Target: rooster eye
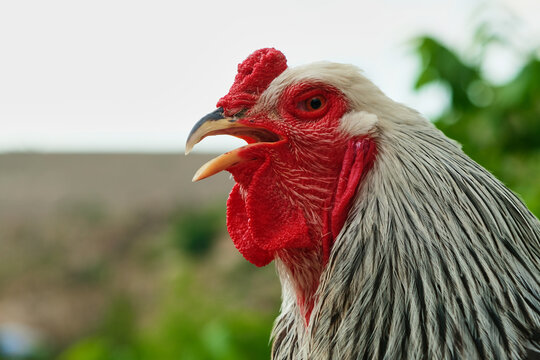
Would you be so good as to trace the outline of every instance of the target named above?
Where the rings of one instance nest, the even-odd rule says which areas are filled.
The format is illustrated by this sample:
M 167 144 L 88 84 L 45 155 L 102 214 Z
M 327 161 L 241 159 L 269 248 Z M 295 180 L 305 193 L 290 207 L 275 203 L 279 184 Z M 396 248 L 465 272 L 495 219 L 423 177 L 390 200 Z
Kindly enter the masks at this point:
M 314 111 L 322 109 L 325 105 L 326 104 L 326 100 L 324 97 L 320 96 L 309 97 L 305 102 L 305 107 L 307 111 Z

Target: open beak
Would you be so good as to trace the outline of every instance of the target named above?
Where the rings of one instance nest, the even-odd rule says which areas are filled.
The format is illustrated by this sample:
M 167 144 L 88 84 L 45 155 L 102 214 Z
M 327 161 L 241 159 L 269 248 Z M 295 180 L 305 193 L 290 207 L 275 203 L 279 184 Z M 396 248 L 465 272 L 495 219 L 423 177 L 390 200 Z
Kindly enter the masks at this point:
M 223 108 L 218 108 L 213 112 L 205 116 L 198 121 L 193 128 L 190 133 L 187 140 L 185 150 L 186 155 L 190 153 L 194 146 L 207 136 L 222 135 L 231 135 L 246 140 L 249 144 L 223 154 L 211 160 L 202 166 L 195 174 L 192 181 L 197 181 L 213 175 L 247 159 L 241 157 L 239 152 L 252 144 L 263 142 L 275 142 L 281 140 L 280 136 L 262 127 L 248 125 L 238 122 L 239 119 L 232 117 L 224 117 Z

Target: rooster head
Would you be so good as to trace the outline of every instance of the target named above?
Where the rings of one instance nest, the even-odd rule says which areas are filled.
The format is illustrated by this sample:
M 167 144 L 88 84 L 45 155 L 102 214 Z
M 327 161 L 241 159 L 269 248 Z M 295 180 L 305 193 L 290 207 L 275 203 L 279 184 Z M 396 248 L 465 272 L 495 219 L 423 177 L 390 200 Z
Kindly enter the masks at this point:
M 236 182 L 227 202 L 227 228 L 235 245 L 247 260 L 258 266 L 264 266 L 277 257 L 284 258 L 304 253 L 313 253 L 316 260 L 324 264 L 328 259 L 333 241 L 342 228 L 357 190 L 372 166 L 377 152 L 376 131 L 377 115 L 368 111 L 362 98 L 356 94 L 383 94 L 352 66 L 332 63 L 320 63 L 289 69 L 283 53 L 269 48 L 256 51 L 238 66 L 238 73 L 228 94 L 219 100 L 216 110 L 201 119 L 193 128 L 186 143 L 186 154 L 197 143 L 207 136 L 226 134 L 245 139 L 247 145 L 223 154 L 202 166 L 195 175 L 194 181 L 200 180 L 223 170 L 230 172 Z

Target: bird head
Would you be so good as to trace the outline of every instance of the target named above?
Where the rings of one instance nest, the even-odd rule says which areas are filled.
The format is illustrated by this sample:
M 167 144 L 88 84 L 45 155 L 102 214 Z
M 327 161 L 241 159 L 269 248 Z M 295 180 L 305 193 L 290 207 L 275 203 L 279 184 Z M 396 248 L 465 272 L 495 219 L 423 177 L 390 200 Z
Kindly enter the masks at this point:
M 283 54 L 275 49 L 261 49 L 252 54 L 238 66 L 238 73 L 228 94 L 218 101 L 216 110 L 201 119 L 194 127 L 186 143 L 186 154 L 206 136 L 227 134 L 244 139 L 247 145 L 228 152 L 206 163 L 195 174 L 194 181 L 200 180 L 223 170 L 230 172 L 236 182 L 227 202 L 227 226 L 233 242 L 246 259 L 258 266 L 264 266 L 276 258 L 295 251 L 316 253 L 318 261 L 326 263 L 334 240 L 342 228 L 358 188 L 369 173 L 377 155 L 377 125 L 380 119 L 373 109 L 374 104 L 383 112 L 388 99 L 353 66 L 323 62 L 295 68 L 288 68 Z

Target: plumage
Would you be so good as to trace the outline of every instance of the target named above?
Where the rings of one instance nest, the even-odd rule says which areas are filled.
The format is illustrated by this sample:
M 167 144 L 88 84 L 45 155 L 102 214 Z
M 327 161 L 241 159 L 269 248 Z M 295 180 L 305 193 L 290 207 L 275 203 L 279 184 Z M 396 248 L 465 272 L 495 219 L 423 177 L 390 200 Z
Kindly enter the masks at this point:
M 224 115 L 249 127 L 250 120 L 278 137 L 274 138 L 245 130 L 214 130 L 201 133 L 196 128 L 188 141 L 188 148 L 204 136 L 225 133 L 245 138 L 252 144 L 238 150 L 239 162 L 224 168 L 233 174 L 237 183 L 228 204 L 228 228 L 234 242 L 247 259 L 260 266 L 274 260 L 282 285 L 282 307 L 273 329 L 272 359 L 520 359 L 531 358 L 540 346 L 540 222 L 513 193 L 492 175 L 464 154 L 459 145 L 445 136 L 417 112 L 388 98 L 352 65 L 317 63 L 301 67 L 281 69 L 241 107 L 229 111 L 225 105 Z M 316 106 L 321 96 L 327 111 L 316 117 L 302 102 L 304 92 Z M 274 225 L 254 217 L 276 212 Z M 261 64 L 265 64 L 264 56 L 277 50 L 263 49 L 256 53 Z M 232 90 L 221 104 L 231 105 L 235 95 Z M 295 108 L 286 107 L 290 97 L 297 99 Z M 270 205 L 258 197 L 268 195 Z M 281 223 L 286 232 L 275 230 Z M 250 66 L 257 68 L 257 61 L 251 61 Z M 264 211 L 255 211 L 260 203 Z

